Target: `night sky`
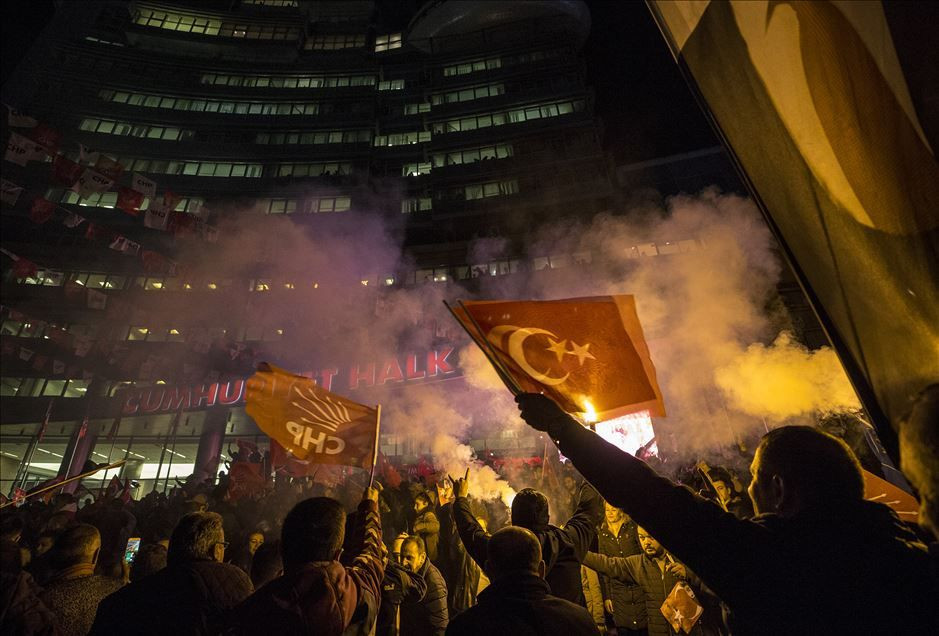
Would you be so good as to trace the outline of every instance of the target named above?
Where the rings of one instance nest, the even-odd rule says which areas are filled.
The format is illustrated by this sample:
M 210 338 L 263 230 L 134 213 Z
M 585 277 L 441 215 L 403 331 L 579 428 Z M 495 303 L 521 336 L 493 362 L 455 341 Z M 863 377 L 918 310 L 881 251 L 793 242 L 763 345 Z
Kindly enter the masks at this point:
M 585 50 L 588 68 L 588 81 L 596 90 L 596 108 L 603 125 L 605 145 L 618 164 L 637 161 L 700 149 L 718 143 L 685 83 L 645 3 L 638 0 L 588 0 L 593 26 Z M 12 2 L 5 5 L 5 18 L 2 25 L 2 79 L 3 83 L 53 14 L 53 0 L 31 0 L 27 2 Z M 408 15 L 420 2 L 379 0 L 379 5 L 388 22 L 406 22 Z

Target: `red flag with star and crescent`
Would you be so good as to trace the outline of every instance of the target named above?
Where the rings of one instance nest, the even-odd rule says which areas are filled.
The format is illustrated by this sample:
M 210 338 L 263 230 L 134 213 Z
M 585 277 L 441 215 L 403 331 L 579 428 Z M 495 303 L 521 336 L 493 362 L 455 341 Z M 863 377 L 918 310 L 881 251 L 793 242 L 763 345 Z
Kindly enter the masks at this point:
M 595 412 L 595 420 L 601 421 L 644 410 L 655 416 L 665 416 L 664 402 L 656 380 L 655 371 L 636 311 L 634 296 L 617 295 L 549 301 L 469 301 L 454 309 L 455 316 L 491 359 L 492 354 L 521 391 L 545 393 L 569 413 Z

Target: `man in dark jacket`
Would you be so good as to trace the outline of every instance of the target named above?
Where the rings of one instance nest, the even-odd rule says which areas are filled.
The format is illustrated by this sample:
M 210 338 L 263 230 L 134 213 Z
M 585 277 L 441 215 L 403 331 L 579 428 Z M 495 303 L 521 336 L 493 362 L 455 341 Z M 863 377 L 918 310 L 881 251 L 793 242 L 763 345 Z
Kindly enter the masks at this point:
M 538 430 L 548 432 L 565 456 L 613 503 L 625 511 L 695 572 L 732 612 L 733 634 L 782 634 L 937 633 L 935 581 L 931 578 L 929 553 L 903 527 L 889 507 L 863 500 L 863 481 L 858 462 L 844 442 L 809 427 L 786 426 L 765 434 L 752 461 L 750 493 L 756 515 L 752 520 L 742 520 L 654 472 L 647 464 L 625 453 L 576 422 L 547 397 L 537 394 L 522 394 L 517 397 L 525 421 Z
M 637 584 L 601 574 L 601 583 L 606 611 L 612 614 L 619 636 L 638 636 L 645 633 L 646 625 L 646 600 L 644 591 Z M 637 524 L 620 509 L 605 501 L 605 519 L 598 529 L 598 553 L 606 556 L 623 558 L 641 553 L 637 531 Z
M 401 605 L 400 618 L 401 634 L 407 636 L 442 636 L 445 632 L 448 622 L 447 587 L 442 575 L 429 559 L 422 539 L 418 536 L 408 536 L 401 545 L 401 564 L 424 580 L 426 587 L 423 597 L 415 602 L 406 602 Z
M 122 580 L 100 575 L 94 573 L 101 546 L 101 537 L 96 527 L 86 524 L 80 524 L 65 530 L 57 540 L 51 552 L 51 561 L 56 571 L 40 596 L 43 601 L 57 616 L 61 632 L 66 635 L 84 636 L 90 631 L 100 602 L 123 586 Z
M 419 493 L 414 499 L 414 509 L 416 516 L 412 534 L 420 536 L 426 547 L 428 558 L 436 563 L 438 559 L 438 548 L 439 536 L 441 528 L 439 520 L 431 506 L 430 497 L 425 493 Z
M 585 483 L 581 489 L 579 502 L 574 514 L 562 529 L 548 523 L 549 517 L 548 501 L 542 493 L 529 488 L 518 492 L 511 505 L 511 523 L 532 531 L 540 542 L 542 557 L 547 565 L 545 579 L 555 596 L 586 606 L 582 588 L 580 567 L 584 556 L 596 537 L 596 530 L 603 514 L 602 501 L 595 490 Z M 491 537 L 479 524 L 474 516 L 468 498 L 468 483 L 466 479 L 458 479 L 453 487 L 457 497 L 453 509 L 454 519 L 461 539 L 468 554 L 483 568 L 487 557 L 487 545 Z
M 683 565 L 666 552 L 662 545 L 640 527 L 637 532 L 642 548 L 641 553 L 624 557 L 615 557 L 589 552 L 584 561 L 585 565 L 617 581 L 639 587 L 644 601 L 649 636 L 674 636 L 678 633 L 672 627 L 660 609 L 678 581 L 686 582 L 693 591 L 699 604 L 704 610 L 689 633 L 692 636 L 703 636 L 717 633 L 716 627 L 720 622 L 719 603 L 703 590 L 700 580 Z
M 382 582 L 381 602 L 379 608 L 375 636 L 397 636 L 399 632 L 399 616 L 400 606 L 404 603 L 416 603 L 422 601 L 427 590 L 427 583 L 424 577 L 401 564 L 401 549 L 406 535 L 401 535 L 394 539 L 392 553 L 385 567 L 384 578 Z
M 187 635 L 218 633 L 222 627 L 224 614 L 251 594 L 253 587 L 247 575 L 237 567 L 223 562 L 226 545 L 221 516 L 211 512 L 193 512 L 182 517 L 173 531 L 167 557 L 168 567 L 128 585 L 107 597 L 100 604 L 91 633 L 104 636 L 118 633 Z
M 345 567 L 339 560 L 345 536 L 346 514 L 340 502 L 326 497 L 315 497 L 299 502 L 288 514 L 284 521 L 281 536 L 281 544 L 284 574 L 268 583 L 235 609 L 229 623 L 229 633 L 253 635 L 270 633 L 285 634 L 315 634 L 326 636 L 355 633 L 368 634 L 374 625 L 381 593 L 385 554 L 378 508 L 378 490 L 368 487 L 359 505 L 353 530 L 351 565 Z
M 491 579 L 491 585 L 479 595 L 478 604 L 455 617 L 446 631 L 448 636 L 568 636 L 597 635 L 598 631 L 593 619 L 586 609 L 569 601 L 552 596 L 544 577 L 546 565 L 541 555 L 541 542 L 531 531 L 520 527 L 508 526 L 493 534 L 488 541 L 485 569 Z

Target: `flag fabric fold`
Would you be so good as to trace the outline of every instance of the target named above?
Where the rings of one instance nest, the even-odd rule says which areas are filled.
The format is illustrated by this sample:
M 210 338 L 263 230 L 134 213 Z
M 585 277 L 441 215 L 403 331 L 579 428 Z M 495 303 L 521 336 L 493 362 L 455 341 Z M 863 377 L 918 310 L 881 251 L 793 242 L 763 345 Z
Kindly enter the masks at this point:
M 253 418 L 261 430 L 298 460 L 316 463 L 354 466 L 367 469 L 372 466 L 377 439 L 379 411 L 331 393 L 316 385 L 312 379 L 292 374 L 267 363 L 262 363 L 255 374 L 246 381 L 246 413 Z
M 626 295 L 618 295 L 550 301 L 474 301 L 462 303 L 453 313 L 474 340 L 499 364 L 521 391 L 545 393 L 569 413 L 589 413 L 596 422 L 631 413 L 646 410 L 655 416 L 665 416 L 664 402 L 656 380 L 655 371 L 636 311 L 634 297 Z
M 910 398 L 939 377 L 939 242 L 939 167 L 934 122 L 934 61 L 920 52 L 924 44 L 905 29 L 922 20 L 916 6 L 883 2 L 647 1 L 678 63 L 695 90 L 748 183 L 832 342 L 882 440 L 897 460 L 896 433 L 891 427 L 910 409 Z

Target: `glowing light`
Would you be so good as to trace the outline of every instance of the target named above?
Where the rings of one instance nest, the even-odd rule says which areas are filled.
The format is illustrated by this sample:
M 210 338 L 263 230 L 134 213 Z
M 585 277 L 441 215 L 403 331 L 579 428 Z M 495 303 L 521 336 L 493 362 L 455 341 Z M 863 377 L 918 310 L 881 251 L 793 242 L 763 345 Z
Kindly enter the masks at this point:
M 213 290 L 217 289 L 217 284 L 213 282 L 207 284 L 208 289 Z
M 647 452 L 657 455 L 657 449 L 654 442 L 655 434 L 651 417 L 648 411 L 641 411 L 609 420 L 595 423 L 595 428 L 598 435 L 627 453 L 635 455 L 638 450 L 645 447 Z
M 597 422 L 597 413 L 593 405 L 589 400 L 584 400 L 584 411 L 581 417 L 584 422 L 588 424 L 592 424 Z

